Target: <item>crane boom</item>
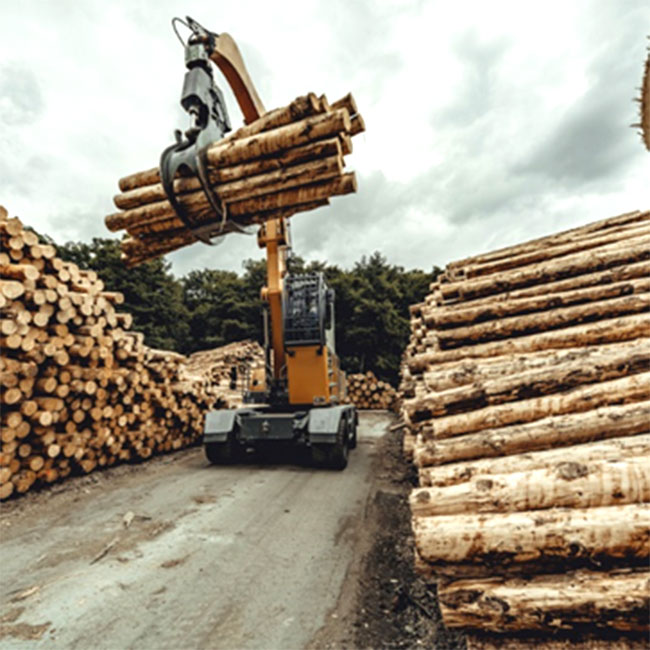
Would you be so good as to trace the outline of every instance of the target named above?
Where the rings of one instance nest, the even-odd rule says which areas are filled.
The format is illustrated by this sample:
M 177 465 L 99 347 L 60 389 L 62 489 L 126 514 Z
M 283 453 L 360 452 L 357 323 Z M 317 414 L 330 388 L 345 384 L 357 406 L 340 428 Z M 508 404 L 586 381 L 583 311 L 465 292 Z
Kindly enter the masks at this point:
M 243 114 L 245 123 L 249 124 L 263 115 L 266 111 L 249 75 L 240 52 L 233 38 L 228 33 L 221 33 L 216 38 L 210 58 L 222 72 L 231 87 Z
M 287 217 L 266 220 L 258 230 L 258 245 L 266 250 L 266 284 L 260 292 L 270 315 L 271 335 L 265 331 L 267 359 L 271 356 L 262 381 L 252 375 L 244 408 L 210 411 L 206 416 L 204 435 L 206 456 L 212 463 L 229 462 L 240 452 L 251 446 L 262 446 L 272 441 L 290 443 L 310 449 L 314 462 L 339 469 L 347 466 L 348 450 L 356 446 L 357 415 L 354 406 L 342 403 L 345 396 L 345 374 L 340 369 L 334 341 L 334 292 L 328 288 L 323 273 L 288 274 L 286 262 L 290 244 Z M 210 142 L 220 139 L 231 128 L 223 95 L 214 82 L 210 60 L 220 69 L 231 87 L 248 125 L 266 112 L 251 80 L 238 47 L 229 34 L 214 34 L 187 16 L 187 23 L 175 18 L 193 31 L 185 46 L 186 74 L 180 103 L 192 117 L 192 126 L 162 153 L 160 169 L 163 187 L 175 212 L 196 237 L 209 244 L 228 231 L 224 227 L 229 218 L 227 207 L 211 189 L 205 162 L 206 150 Z M 175 194 L 174 181 L 178 171 L 198 177 L 209 204 L 220 218 L 220 223 L 207 226 L 195 223 Z

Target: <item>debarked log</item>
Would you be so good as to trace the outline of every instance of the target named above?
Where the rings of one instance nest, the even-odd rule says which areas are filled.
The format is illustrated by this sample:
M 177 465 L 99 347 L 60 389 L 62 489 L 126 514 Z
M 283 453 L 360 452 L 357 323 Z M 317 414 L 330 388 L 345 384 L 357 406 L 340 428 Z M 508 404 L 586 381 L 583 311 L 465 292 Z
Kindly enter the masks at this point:
M 495 458 L 487 458 L 465 462 L 459 462 L 443 465 L 423 467 L 419 470 L 420 485 L 426 487 L 445 487 L 465 482 L 475 477 L 535 470 L 564 462 L 569 451 L 572 463 L 587 464 L 593 461 L 620 461 L 625 459 L 650 455 L 650 434 L 641 434 L 628 437 L 617 438 L 541 451 L 517 454 Z
M 475 477 L 459 484 L 445 487 L 425 487 L 413 490 L 410 497 L 411 512 L 415 516 L 430 516 L 477 513 L 537 510 L 560 507 L 583 508 L 650 502 L 650 454 L 615 462 L 598 460 L 585 463 L 572 460 L 572 447 L 565 450 L 565 459 L 545 468 Z
M 574 560 L 587 559 L 596 565 L 622 559 L 644 560 L 650 556 L 650 503 L 579 509 L 554 509 L 539 511 L 428 516 L 415 516 L 412 521 L 416 548 L 423 561 L 431 565 L 460 564 L 482 564 L 504 566 L 527 562 L 537 562 L 541 573 L 545 561 L 562 559 L 569 564 Z
M 427 440 L 425 445 L 416 449 L 414 461 L 420 467 L 476 459 L 496 457 L 567 446 L 606 439 L 650 433 L 650 401 L 640 401 L 626 404 L 596 408 L 588 411 L 547 417 L 531 422 L 490 429 L 441 440 Z
M 460 580 L 439 589 L 439 599 L 444 622 L 449 627 L 462 627 L 500 632 L 511 630 L 573 630 L 593 633 L 596 629 L 647 632 L 650 600 L 650 571 L 626 573 L 603 573 L 582 571 L 567 575 L 542 576 L 531 579 L 510 579 Z

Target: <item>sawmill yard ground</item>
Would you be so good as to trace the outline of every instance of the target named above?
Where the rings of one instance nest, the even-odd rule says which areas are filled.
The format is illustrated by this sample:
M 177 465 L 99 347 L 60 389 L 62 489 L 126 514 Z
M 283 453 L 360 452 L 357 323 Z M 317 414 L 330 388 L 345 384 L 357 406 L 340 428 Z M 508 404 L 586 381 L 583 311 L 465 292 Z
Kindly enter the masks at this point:
M 415 575 L 406 496 L 415 480 L 401 454 L 400 432 L 388 430 L 395 418 L 385 412 L 362 412 L 358 443 L 345 472 L 317 470 L 302 464 L 255 459 L 238 466 L 222 468 L 208 467 L 200 448 L 193 448 L 137 465 L 125 465 L 75 479 L 3 504 L 0 522 L 3 555 L 2 590 L 0 597 L 0 646 L 7 648 L 266 648 L 463 648 L 463 640 L 442 628 L 434 591 Z

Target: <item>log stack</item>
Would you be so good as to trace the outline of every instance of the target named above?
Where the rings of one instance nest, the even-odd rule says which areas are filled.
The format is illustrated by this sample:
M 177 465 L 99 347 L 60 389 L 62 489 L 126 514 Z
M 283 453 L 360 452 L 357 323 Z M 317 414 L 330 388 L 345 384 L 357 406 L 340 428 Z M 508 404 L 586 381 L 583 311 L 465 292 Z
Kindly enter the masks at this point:
M 648 634 L 650 529 L 650 212 L 637 211 L 537 240 L 449 264 L 424 301 L 411 309 L 411 339 L 402 371 L 403 417 L 406 430 L 405 449 L 418 467 L 420 484 L 410 497 L 418 570 L 436 581 L 445 624 L 471 631 L 470 647 L 553 648 L 641 647 Z
M 214 383 L 185 371 L 185 356 L 146 347 L 142 333 L 131 332 L 132 315 L 118 312 L 123 296 L 107 290 L 96 274 L 59 259 L 53 246 L 38 244 L 38 237 L 0 207 L 0 343 L 2 347 L 0 358 L 1 407 L 0 498 L 4 499 L 37 486 L 120 462 L 146 459 L 156 453 L 175 450 L 200 440 L 205 411 L 232 399 Z M 229 372 L 227 355 L 222 362 L 223 372 Z
M 389 383 L 379 380 L 371 370 L 365 373 L 353 374 L 347 375 L 347 394 L 348 402 L 353 404 L 360 409 L 370 409 L 393 410 L 398 402 L 398 393 Z
M 196 177 L 178 177 L 173 183 L 180 202 L 196 225 L 221 224 L 223 234 L 272 219 L 289 216 L 328 204 L 331 197 L 356 192 L 355 173 L 343 173 L 344 156 L 352 151 L 351 137 L 366 129 L 351 93 L 330 105 L 326 97 L 310 93 L 295 100 L 287 106 L 271 111 L 209 147 L 206 154 L 210 186 L 220 203 L 226 217 L 216 216 Z M 163 189 L 158 167 L 122 178 L 119 183 L 121 192 L 113 199 L 120 212 L 106 216 L 105 223 L 110 231 L 126 230 L 128 237 L 122 242 L 123 258 L 127 265 L 132 266 L 190 244 L 198 240 L 176 214 Z
M 241 406 L 244 392 L 248 387 L 251 370 L 264 367 L 264 351 L 258 342 L 250 340 L 239 341 L 211 350 L 199 351 L 189 356 L 184 367 L 184 373 L 187 378 L 201 383 L 206 391 L 212 394 L 222 402 L 226 408 L 236 408 Z

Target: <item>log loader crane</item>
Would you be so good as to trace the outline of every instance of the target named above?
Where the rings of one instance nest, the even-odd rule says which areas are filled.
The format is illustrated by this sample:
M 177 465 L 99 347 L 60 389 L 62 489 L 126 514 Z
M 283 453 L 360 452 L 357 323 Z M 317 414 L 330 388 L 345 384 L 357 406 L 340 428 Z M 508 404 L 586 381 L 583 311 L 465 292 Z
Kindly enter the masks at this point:
M 214 464 L 234 462 L 243 450 L 271 444 L 288 443 L 306 448 L 316 464 L 337 469 L 346 468 L 349 450 L 356 446 L 357 413 L 354 406 L 342 403 L 346 394 L 346 380 L 335 351 L 334 318 L 334 293 L 328 286 L 322 273 L 291 274 L 287 270 L 287 260 L 290 249 L 290 230 L 287 218 L 269 220 L 262 224 L 257 235 L 258 245 L 266 250 L 267 282 L 262 290 L 266 362 L 263 370 L 251 372 L 243 408 L 211 411 L 205 415 L 204 446 L 207 459 Z M 160 167 L 163 187 L 177 214 L 197 237 L 206 243 L 213 244 L 236 227 L 213 195 L 205 174 L 204 155 L 206 145 L 223 137 L 230 127 L 223 95 L 214 82 L 210 61 L 216 64 L 230 85 L 247 124 L 257 119 L 266 112 L 249 76 L 234 40 L 227 34 L 214 34 L 187 16 L 185 24 L 192 32 L 185 45 L 186 71 L 180 104 L 192 117 L 192 126 L 183 134 L 176 130 L 176 143 L 163 151 Z M 224 216 L 220 227 L 197 227 L 175 198 L 173 178 L 178 171 L 196 174 L 215 213 Z

